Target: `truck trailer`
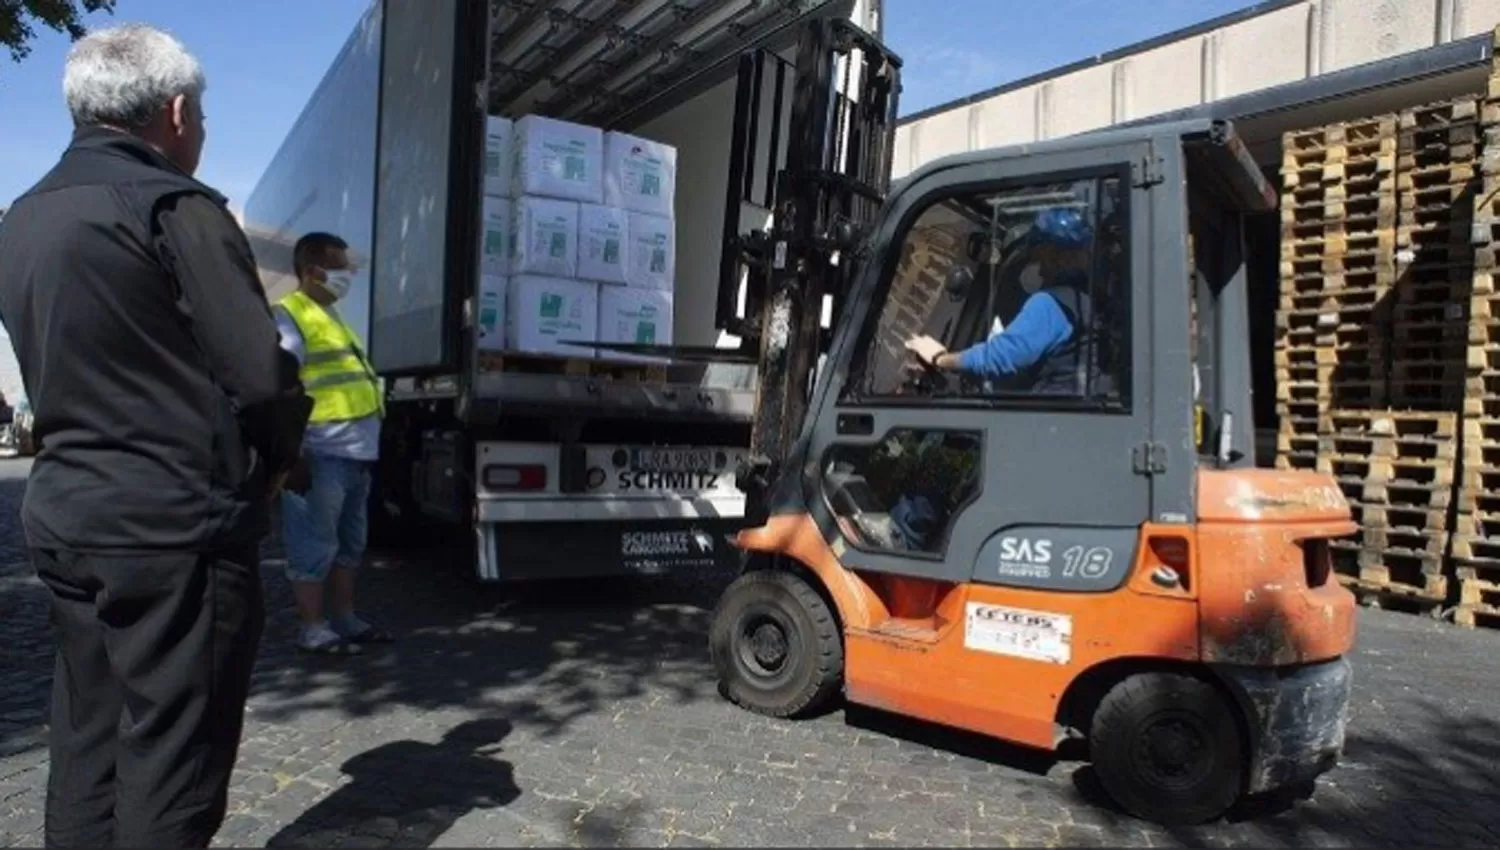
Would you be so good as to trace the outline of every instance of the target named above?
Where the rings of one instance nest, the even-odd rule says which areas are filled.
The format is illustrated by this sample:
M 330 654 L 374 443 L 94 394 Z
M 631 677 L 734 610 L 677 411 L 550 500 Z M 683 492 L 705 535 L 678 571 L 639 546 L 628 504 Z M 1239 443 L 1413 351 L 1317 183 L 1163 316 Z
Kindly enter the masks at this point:
M 373 537 L 392 544 L 437 527 L 472 530 L 475 571 L 486 582 L 697 570 L 738 559 L 728 536 L 746 525 L 744 492 L 736 485 L 757 416 L 763 277 L 754 270 L 771 262 L 766 234 L 799 173 L 859 177 L 875 197 L 888 181 L 897 99 L 861 94 L 880 73 L 860 51 L 858 33 L 880 36 L 879 0 L 487 0 L 374 0 L 313 94 L 245 204 L 244 222 L 270 299 L 296 287 L 291 250 L 301 234 L 323 230 L 348 241 L 357 266 L 356 287 L 337 307 L 363 340 L 388 399 L 370 525 Z M 480 297 L 486 134 L 493 116 L 543 116 L 673 146 L 676 155 L 672 345 L 598 346 L 591 356 L 532 356 L 523 351 L 483 351 Z M 820 325 L 831 328 L 836 297 L 824 299 Z M 847 208 L 879 203 L 850 189 Z M 827 114 L 809 120 L 810 103 L 828 104 Z

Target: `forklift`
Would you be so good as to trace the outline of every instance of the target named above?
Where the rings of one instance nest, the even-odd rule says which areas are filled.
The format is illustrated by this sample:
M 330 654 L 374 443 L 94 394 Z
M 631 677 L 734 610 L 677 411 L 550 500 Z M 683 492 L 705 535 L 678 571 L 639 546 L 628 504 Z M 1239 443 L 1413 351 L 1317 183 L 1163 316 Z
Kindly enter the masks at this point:
M 1329 475 L 1255 468 L 1243 221 L 1278 201 L 1230 122 L 1206 120 L 1139 126 L 951 156 L 926 165 L 893 187 L 889 178 L 901 62 L 872 36 L 844 22 L 815 20 L 801 35 L 789 148 L 770 229 L 738 243 L 735 260 L 751 281 L 742 333 L 757 346 L 760 401 L 749 462 L 738 471 L 750 524 L 734 538 L 744 565 L 714 610 L 709 645 L 722 692 L 743 709 L 784 719 L 824 711 L 837 700 L 1055 752 L 1074 741 L 1113 801 L 1132 816 L 1163 824 L 1198 824 L 1222 817 L 1245 796 L 1290 791 L 1306 797 L 1341 755 L 1350 696 L 1355 600 L 1332 573 L 1329 542 L 1357 530 L 1345 498 Z M 905 341 L 930 334 L 955 351 L 1003 334 L 1021 302 L 1051 285 L 1033 260 L 1038 222 L 1059 209 L 1086 225 L 1071 276 L 1089 310 L 1071 310 L 1064 380 L 1039 393 L 1035 369 L 988 375 L 936 370 L 915 361 Z M 833 303 L 827 327 L 818 320 L 825 299 Z

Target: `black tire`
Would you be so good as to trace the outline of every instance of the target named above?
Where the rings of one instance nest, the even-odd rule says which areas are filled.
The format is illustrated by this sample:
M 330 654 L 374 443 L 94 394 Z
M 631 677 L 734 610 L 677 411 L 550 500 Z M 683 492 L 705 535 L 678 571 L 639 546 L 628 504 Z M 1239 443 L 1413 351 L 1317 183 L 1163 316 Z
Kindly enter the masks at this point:
M 801 716 L 824 708 L 842 686 L 843 646 L 836 619 L 819 593 L 798 575 L 775 569 L 745 572 L 725 589 L 715 610 L 710 631 L 710 650 L 725 696 L 739 706 L 755 713 L 782 718 Z
M 1132 816 L 1163 825 L 1187 825 L 1204 823 L 1222 817 L 1242 796 L 1245 779 L 1245 746 L 1235 709 L 1213 685 L 1195 678 L 1179 674 L 1149 673 L 1129 677 L 1109 690 L 1094 715 L 1090 736 L 1091 760 L 1102 786 L 1116 803 Z

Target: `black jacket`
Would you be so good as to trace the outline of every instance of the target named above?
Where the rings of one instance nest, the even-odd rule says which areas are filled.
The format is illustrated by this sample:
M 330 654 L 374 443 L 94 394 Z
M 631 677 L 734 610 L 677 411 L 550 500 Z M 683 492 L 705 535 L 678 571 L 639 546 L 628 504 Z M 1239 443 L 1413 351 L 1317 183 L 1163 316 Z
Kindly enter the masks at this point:
M 252 541 L 267 530 L 269 477 L 295 463 L 309 406 L 298 379 L 296 360 L 282 350 L 246 238 L 217 193 L 187 175 L 136 137 L 100 127 L 80 130 L 56 167 L 12 206 L 0 226 L 0 317 L 10 333 L 34 417 L 34 438 L 39 446 L 21 514 L 31 546 L 89 552 L 156 550 L 208 551 Z

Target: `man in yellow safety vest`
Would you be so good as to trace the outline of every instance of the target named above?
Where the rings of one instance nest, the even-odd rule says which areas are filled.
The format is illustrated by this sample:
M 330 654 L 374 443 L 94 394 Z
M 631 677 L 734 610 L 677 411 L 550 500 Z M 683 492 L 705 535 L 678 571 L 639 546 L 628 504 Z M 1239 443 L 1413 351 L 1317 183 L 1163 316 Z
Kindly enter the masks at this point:
M 281 498 L 282 528 L 287 568 L 302 625 L 297 647 L 308 652 L 345 655 L 358 652 L 364 643 L 390 641 L 390 635 L 356 615 L 354 600 L 355 573 L 364 554 L 373 467 L 378 458 L 383 403 L 382 388 L 357 337 L 332 305 L 348 293 L 354 278 L 346 241 L 334 235 L 315 231 L 302 237 L 293 248 L 293 264 L 300 286 L 277 302 L 274 311 L 284 348 L 297 357 L 305 390 L 314 400 L 300 463 L 287 482 Z

